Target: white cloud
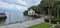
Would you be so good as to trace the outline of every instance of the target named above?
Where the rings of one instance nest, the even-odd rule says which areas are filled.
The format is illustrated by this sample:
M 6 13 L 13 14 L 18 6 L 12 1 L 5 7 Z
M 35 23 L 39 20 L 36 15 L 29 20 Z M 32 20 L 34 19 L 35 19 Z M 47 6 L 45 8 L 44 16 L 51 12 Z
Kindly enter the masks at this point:
M 8 4 L 10 3 L 0 1 L 0 8 L 12 9 L 20 9 L 20 10 L 24 8 L 24 9 L 28 7 L 26 7 L 14 4 Z
M 22 0 L 24 1 L 29 5 L 35 5 L 39 4 L 41 0 Z
M 23 10 L 21 9 L 25 10 L 30 6 L 39 4 L 40 2 L 40 0 L 0 0 L 0 8 L 12 9 L 16 9 Z
M 13 4 L 25 5 L 27 5 L 26 1 L 18 0 L 2 0 L 3 2 L 7 2 Z
M 35 5 L 39 4 L 41 0 L 2 0 L 3 2 L 7 2 L 12 4 L 23 5 L 28 6 Z

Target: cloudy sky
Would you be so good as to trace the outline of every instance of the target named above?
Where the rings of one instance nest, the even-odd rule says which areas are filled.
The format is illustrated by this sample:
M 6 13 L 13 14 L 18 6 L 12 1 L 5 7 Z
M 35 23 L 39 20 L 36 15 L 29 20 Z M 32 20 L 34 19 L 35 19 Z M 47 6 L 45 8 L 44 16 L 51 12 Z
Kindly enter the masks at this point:
M 0 0 L 0 8 L 8 9 L 13 10 L 24 10 L 29 9 L 27 8 L 34 5 L 38 5 L 39 4 L 41 0 Z

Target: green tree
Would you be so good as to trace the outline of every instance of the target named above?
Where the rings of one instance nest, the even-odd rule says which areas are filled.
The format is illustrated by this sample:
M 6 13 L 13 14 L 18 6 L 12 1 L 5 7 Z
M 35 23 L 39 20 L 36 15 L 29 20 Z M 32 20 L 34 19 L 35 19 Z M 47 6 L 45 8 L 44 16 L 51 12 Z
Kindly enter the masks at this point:
M 26 15 L 27 15 L 28 10 L 32 9 L 37 13 L 40 14 L 42 13 L 43 14 L 42 12 L 44 12 L 46 16 L 47 15 L 57 17 L 58 14 L 60 17 L 60 12 L 59 14 L 60 10 L 60 1 L 58 0 L 42 0 L 40 4 L 36 6 L 32 6 L 28 8 L 29 9 L 23 13 Z M 59 17 L 59 19 L 60 19 L 60 18 Z

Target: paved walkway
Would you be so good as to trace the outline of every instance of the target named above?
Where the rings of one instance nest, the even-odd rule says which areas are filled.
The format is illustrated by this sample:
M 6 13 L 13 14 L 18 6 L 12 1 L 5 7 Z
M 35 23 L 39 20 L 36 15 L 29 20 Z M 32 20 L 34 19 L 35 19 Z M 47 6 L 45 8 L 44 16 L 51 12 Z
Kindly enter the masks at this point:
M 25 28 L 36 24 L 44 22 L 43 18 L 39 19 L 36 19 L 31 21 L 27 21 L 22 23 L 18 23 L 5 26 L 0 26 L 0 28 Z M 46 18 L 46 17 L 45 16 L 45 18 Z

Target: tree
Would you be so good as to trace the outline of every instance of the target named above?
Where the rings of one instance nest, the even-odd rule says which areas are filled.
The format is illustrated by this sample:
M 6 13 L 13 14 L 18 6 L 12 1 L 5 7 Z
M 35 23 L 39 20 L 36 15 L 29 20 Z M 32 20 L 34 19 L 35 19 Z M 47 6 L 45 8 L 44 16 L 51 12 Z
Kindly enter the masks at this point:
M 60 12 L 60 1 L 57 0 L 42 0 L 40 4 L 36 6 L 32 6 L 28 8 L 28 10 L 24 12 L 26 14 L 28 10 L 33 9 L 36 13 L 41 14 L 41 13 L 43 14 L 44 13 L 45 13 L 45 15 L 54 16 L 54 17 L 57 17 L 58 14 L 60 16 L 60 13 L 59 13 Z M 42 12 L 44 12 L 42 13 Z M 59 20 L 60 20 L 60 19 Z
M 28 8 L 28 10 L 33 9 L 36 13 L 40 14 L 40 8 L 37 6 L 30 6 L 32 7 Z

